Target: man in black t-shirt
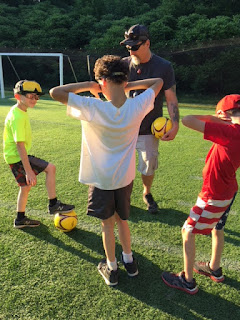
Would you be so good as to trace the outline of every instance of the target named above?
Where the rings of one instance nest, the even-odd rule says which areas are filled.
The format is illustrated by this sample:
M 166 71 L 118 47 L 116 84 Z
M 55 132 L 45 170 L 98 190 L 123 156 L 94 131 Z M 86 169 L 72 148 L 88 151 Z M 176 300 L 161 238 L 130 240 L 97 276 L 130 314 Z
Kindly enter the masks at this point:
M 179 126 L 179 118 L 178 101 L 176 95 L 176 87 L 174 71 L 170 62 L 152 53 L 150 49 L 150 43 L 148 29 L 143 25 L 138 24 L 133 26 L 127 31 L 125 33 L 125 39 L 119 43 L 125 46 L 131 55 L 123 59 L 129 63 L 129 81 L 140 80 L 148 78 L 162 78 L 164 82 L 162 89 L 155 100 L 154 109 L 143 119 L 140 129 L 136 148 L 138 152 L 139 159 L 138 170 L 142 174 L 143 190 L 143 199 L 147 206 L 149 213 L 156 213 L 158 210 L 158 206 L 151 193 L 151 188 L 154 178 L 154 173 L 158 166 L 158 148 L 159 140 L 154 137 L 151 133 L 151 123 L 157 118 L 163 115 L 163 100 L 165 95 L 169 115 L 172 121 L 173 125 L 172 129 L 165 134 L 161 140 L 166 141 L 173 140 L 178 132 Z M 138 95 L 141 91 L 131 91 L 130 96 Z

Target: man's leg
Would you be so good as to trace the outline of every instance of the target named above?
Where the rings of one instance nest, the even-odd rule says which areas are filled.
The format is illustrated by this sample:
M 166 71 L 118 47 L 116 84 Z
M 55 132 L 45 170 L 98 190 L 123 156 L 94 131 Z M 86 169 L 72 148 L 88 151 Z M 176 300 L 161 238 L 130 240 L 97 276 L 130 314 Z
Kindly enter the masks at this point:
M 143 189 L 143 196 L 147 195 L 147 194 L 151 193 L 151 188 L 154 178 L 154 174 L 152 175 L 147 176 L 142 174 L 141 177 L 142 177 Z
M 155 136 L 149 135 L 139 135 L 137 142 L 136 149 L 138 153 L 138 170 L 141 174 L 142 181 L 143 185 L 143 201 L 146 203 L 149 213 L 156 213 L 158 210 L 158 206 L 156 202 L 155 202 L 151 193 L 151 188 L 154 178 L 154 173 L 158 166 L 158 150 L 159 140 L 154 137 Z

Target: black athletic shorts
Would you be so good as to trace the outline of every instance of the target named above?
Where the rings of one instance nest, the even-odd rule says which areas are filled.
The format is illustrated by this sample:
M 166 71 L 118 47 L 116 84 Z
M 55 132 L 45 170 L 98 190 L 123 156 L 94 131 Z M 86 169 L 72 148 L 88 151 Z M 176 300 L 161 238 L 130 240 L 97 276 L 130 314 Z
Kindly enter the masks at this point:
M 129 218 L 130 210 L 130 199 L 132 191 L 133 185 L 133 180 L 129 185 L 119 189 L 113 190 L 103 190 L 93 186 L 89 186 L 88 195 L 88 210 L 87 214 L 98 218 L 102 220 L 108 219 L 116 212 L 122 220 L 126 220 Z
M 19 186 L 25 186 L 27 185 L 26 178 L 26 174 L 21 160 L 19 162 L 12 164 L 9 165 L 16 180 Z M 35 175 L 37 175 L 43 171 L 45 170 L 49 163 L 46 161 L 41 159 L 34 156 L 28 155 L 28 158 L 33 171 L 34 171 Z

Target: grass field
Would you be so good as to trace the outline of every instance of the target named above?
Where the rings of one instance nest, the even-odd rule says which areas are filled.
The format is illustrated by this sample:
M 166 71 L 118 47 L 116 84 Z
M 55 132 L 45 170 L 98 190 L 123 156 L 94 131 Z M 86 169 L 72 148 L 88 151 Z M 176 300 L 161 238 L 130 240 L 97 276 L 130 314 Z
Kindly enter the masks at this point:
M 195 275 L 200 290 L 196 296 L 190 296 L 177 290 L 168 288 L 161 280 L 161 273 L 165 270 L 177 272 L 183 269 L 182 254 L 181 227 L 187 216 L 190 208 L 195 202 L 202 183 L 201 176 L 204 160 L 211 143 L 203 140 L 201 134 L 185 128 L 181 125 L 176 139 L 171 142 L 160 142 L 159 168 L 152 191 L 160 208 L 158 215 L 149 215 L 146 211 L 141 197 L 142 191 L 140 176 L 136 176 L 132 198 L 132 205 L 129 223 L 132 236 L 132 248 L 139 262 L 139 276 L 130 280 L 120 264 L 119 285 L 114 289 L 107 286 L 97 271 L 97 265 L 104 255 L 102 244 L 100 222 L 96 219 L 86 216 L 87 196 L 87 187 L 78 183 L 78 175 L 81 139 L 80 122 L 66 117 L 66 107 L 48 99 L 40 100 L 34 110 L 29 110 L 33 133 L 33 147 L 31 153 L 54 163 L 57 167 L 57 195 L 63 202 L 74 203 L 78 217 L 78 224 L 76 229 L 70 233 L 62 233 L 54 227 L 52 219 L 47 213 L 47 199 L 44 174 L 38 175 L 38 185 L 31 190 L 26 214 L 43 222 L 39 228 L 16 230 L 13 226 L 18 188 L 1 154 L 0 161 L 0 285 L 0 320 L 20 319 L 25 320 L 51 320 L 55 319 L 76 320 L 142 319 L 146 320 L 157 319 L 240 319 L 240 214 L 240 197 L 238 193 L 230 214 L 225 231 L 225 246 L 222 263 L 223 270 L 226 277 L 225 282 L 218 284 L 200 275 Z M 211 249 L 211 237 L 198 236 L 196 241 L 197 259 L 209 260 Z M 180 104 L 181 117 L 187 114 L 205 114 L 214 113 L 213 105 L 200 105 Z M 0 129 L 2 133 L 5 116 L 15 100 L 9 98 L 0 101 Z M 121 248 L 118 241 L 116 249 L 118 259 L 120 259 Z

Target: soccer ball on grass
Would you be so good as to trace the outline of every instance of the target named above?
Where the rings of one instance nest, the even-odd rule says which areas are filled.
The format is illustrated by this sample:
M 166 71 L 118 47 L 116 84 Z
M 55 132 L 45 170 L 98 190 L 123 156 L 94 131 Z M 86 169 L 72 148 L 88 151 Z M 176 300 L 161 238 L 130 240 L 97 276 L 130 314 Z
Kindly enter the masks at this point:
M 54 224 L 57 229 L 63 232 L 69 232 L 75 228 L 77 224 L 78 219 L 77 218 L 76 212 L 73 210 L 71 212 L 65 213 L 56 213 L 54 217 Z

